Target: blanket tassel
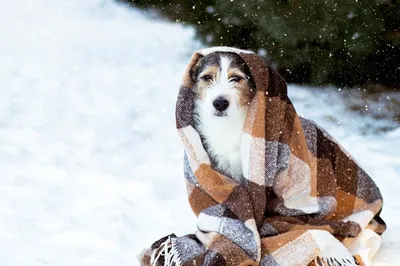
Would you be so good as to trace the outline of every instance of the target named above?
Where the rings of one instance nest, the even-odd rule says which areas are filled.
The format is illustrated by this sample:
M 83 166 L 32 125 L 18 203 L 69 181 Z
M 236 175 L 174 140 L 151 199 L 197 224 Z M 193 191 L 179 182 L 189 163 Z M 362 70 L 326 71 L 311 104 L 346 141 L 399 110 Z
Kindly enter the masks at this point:
M 324 258 L 318 257 L 312 261 L 309 265 L 310 266 L 363 266 L 363 265 L 360 259 L 356 258 L 353 259 L 355 260 L 346 259 L 328 258 Z
M 150 259 L 151 266 L 160 266 L 158 265 L 159 259 L 163 256 L 164 258 L 164 262 L 163 266 L 181 266 L 182 264 L 180 260 L 179 255 L 176 249 L 171 237 L 169 236 L 158 248 L 154 250 L 151 256 L 151 261 Z

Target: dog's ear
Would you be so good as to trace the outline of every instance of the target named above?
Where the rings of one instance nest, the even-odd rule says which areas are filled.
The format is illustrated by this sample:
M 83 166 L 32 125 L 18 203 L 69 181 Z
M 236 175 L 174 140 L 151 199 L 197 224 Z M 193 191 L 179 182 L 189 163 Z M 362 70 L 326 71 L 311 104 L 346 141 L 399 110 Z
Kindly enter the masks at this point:
M 190 75 L 193 83 L 196 83 L 198 76 L 200 67 L 202 63 L 202 59 L 204 58 L 200 58 L 193 66 L 190 70 Z
M 190 68 L 190 76 L 191 78 L 193 83 L 195 83 L 197 79 L 198 72 L 199 66 L 198 61 L 192 68 L 191 70 Z
M 191 59 L 189 63 L 183 76 L 182 83 L 181 85 L 186 87 L 187 88 L 191 88 L 194 86 L 195 82 L 195 81 L 193 78 L 194 71 L 199 60 L 200 59 L 204 56 L 197 52 L 193 54 Z

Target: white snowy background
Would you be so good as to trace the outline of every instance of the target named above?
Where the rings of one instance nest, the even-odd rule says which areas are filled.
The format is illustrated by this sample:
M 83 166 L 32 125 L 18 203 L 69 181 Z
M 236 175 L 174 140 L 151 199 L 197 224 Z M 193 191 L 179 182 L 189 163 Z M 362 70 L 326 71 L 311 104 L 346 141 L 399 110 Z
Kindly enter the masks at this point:
M 68 265 L 119 266 L 138 265 L 136 254 L 162 236 L 174 232 L 179 235 L 194 232 L 195 219 L 188 205 L 182 171 L 182 146 L 175 130 L 174 107 L 181 76 L 192 52 L 201 46 L 194 38 L 194 28 L 150 18 L 141 11 L 119 5 L 110 0 L 37 0 L 33 1 L 1 0 L 0 17 L 0 266 Z M 368 115 L 361 116 L 346 110 L 343 91 L 333 87 L 318 91 L 306 87 L 289 86 L 291 97 L 300 113 L 319 122 L 346 147 L 379 185 L 385 200 L 383 216 L 389 227 L 383 238 L 383 246 L 374 265 L 400 265 L 400 128 L 377 134 L 373 129 L 379 123 Z M 383 95 L 381 101 L 389 101 L 391 96 Z

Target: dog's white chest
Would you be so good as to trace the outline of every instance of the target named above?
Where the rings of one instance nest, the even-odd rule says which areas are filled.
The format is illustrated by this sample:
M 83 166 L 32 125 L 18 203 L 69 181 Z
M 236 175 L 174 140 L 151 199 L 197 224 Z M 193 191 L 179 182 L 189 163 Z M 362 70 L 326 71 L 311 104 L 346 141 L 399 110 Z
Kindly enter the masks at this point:
M 235 180 L 235 181 L 240 183 L 242 180 L 241 155 L 240 154 L 240 143 L 242 132 L 242 128 L 241 126 L 225 124 L 217 123 L 212 126 L 202 125 L 206 127 L 202 130 L 207 143 L 207 151 L 211 159 L 214 168 L 222 173 L 227 175 Z
M 227 156 L 222 156 L 221 160 L 218 166 L 222 172 L 226 173 L 228 176 L 232 178 L 239 183 L 241 183 L 242 179 L 242 173 L 240 155 L 240 150 L 236 150 L 231 152 L 232 153 Z

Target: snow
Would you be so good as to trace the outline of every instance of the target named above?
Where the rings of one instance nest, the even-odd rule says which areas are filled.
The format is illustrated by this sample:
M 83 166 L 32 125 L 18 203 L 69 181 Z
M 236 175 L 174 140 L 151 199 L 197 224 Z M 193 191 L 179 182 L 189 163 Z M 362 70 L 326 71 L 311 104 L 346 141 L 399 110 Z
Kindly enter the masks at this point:
M 110 0 L 74 0 L 62 1 L 44 0 L 28 1 L 16 0 L 4 2 L 0 11 L 0 78 L 1 86 L 0 111 L 0 265 L 14 266 L 53 265 L 138 265 L 136 254 L 159 238 L 174 231 L 178 235 L 194 232 L 196 222 L 187 202 L 182 170 L 182 146 L 175 130 L 174 111 L 177 92 L 182 74 L 192 52 L 201 46 L 194 39 L 194 30 L 190 27 L 150 18 L 138 10 L 119 5 Z M 321 124 L 342 143 L 375 179 L 382 191 L 386 202 L 383 214 L 389 228 L 384 236 L 383 247 L 375 265 L 393 265 L 400 262 L 400 222 L 398 218 L 400 207 L 397 195 L 400 190 L 400 128 L 381 134 L 364 134 L 361 129 L 373 122 L 369 117 L 360 117 L 341 108 L 342 99 L 333 87 L 320 92 L 305 87 L 289 86 L 291 96 L 299 112 Z

